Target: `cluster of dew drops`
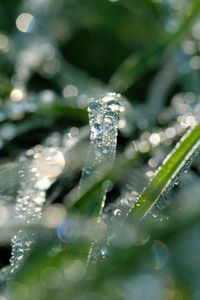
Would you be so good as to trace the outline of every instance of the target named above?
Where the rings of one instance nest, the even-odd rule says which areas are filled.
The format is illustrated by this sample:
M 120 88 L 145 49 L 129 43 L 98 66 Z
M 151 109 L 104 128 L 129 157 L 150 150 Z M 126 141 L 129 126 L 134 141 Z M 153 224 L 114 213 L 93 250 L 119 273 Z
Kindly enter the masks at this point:
M 15 217 L 22 227 L 23 226 L 37 224 L 40 220 L 42 216 L 43 207 L 46 200 L 46 191 L 55 181 L 62 172 L 65 166 L 65 159 L 62 153 L 58 148 L 37 146 L 27 151 L 25 155 L 20 158 L 20 165 L 21 167 L 19 172 L 21 179 L 20 187 L 18 191 L 15 208 Z M 34 242 L 34 233 L 28 233 L 21 228 L 14 236 L 12 239 L 12 250 L 10 262 L 11 264 L 11 274 L 18 268 L 26 253 Z

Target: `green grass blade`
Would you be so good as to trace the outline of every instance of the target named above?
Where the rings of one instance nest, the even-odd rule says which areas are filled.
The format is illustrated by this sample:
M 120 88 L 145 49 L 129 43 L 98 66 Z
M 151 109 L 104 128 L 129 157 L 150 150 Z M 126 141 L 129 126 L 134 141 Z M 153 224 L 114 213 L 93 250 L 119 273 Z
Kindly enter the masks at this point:
M 150 183 L 144 190 L 139 197 L 137 203 L 132 212 L 132 213 L 140 216 L 141 217 L 147 213 L 152 206 L 157 200 L 169 187 L 174 185 L 174 181 L 176 180 L 176 177 L 187 164 L 192 161 L 192 159 L 196 157 L 195 154 L 198 149 L 199 151 L 200 129 L 200 125 L 197 125 L 186 133 L 169 156 L 165 159 L 161 167 L 160 167 Z
M 104 167 L 100 173 L 101 174 L 99 177 L 95 178 L 90 182 L 86 183 L 81 194 L 78 193 L 78 188 L 75 188 L 66 198 L 66 205 L 73 211 L 77 211 L 80 213 L 91 216 L 98 215 L 100 209 L 101 203 L 95 203 L 91 200 L 93 200 L 96 193 L 101 190 L 102 186 L 106 181 L 111 180 L 112 182 L 116 182 L 122 178 L 126 174 L 134 167 L 139 163 L 140 159 L 141 153 L 135 152 L 129 159 L 122 157 L 118 158 L 114 166 L 108 165 Z

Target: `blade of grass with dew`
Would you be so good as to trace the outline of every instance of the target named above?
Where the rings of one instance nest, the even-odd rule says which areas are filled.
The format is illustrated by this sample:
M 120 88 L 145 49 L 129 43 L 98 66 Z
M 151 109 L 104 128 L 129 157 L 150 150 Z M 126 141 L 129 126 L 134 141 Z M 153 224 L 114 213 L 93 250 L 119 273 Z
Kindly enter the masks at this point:
M 93 178 L 93 181 L 86 185 L 83 189 L 81 194 L 78 193 L 78 186 L 68 194 L 65 201 L 66 205 L 71 211 L 76 212 L 82 213 L 90 216 L 93 215 L 97 216 L 100 209 L 101 203 L 97 207 L 92 203 L 92 199 L 99 189 L 101 189 L 103 183 L 107 181 L 117 182 L 121 178 L 130 171 L 130 169 L 136 166 L 139 162 L 142 154 L 135 151 L 132 156 L 128 158 L 120 157 L 116 160 L 116 162 L 113 167 L 109 164 L 103 167 L 102 171 L 99 173 L 102 175 L 96 178 Z
M 131 215 L 135 215 L 141 217 L 147 214 L 148 212 L 158 199 L 167 189 L 172 187 L 176 183 L 177 177 L 181 171 L 188 163 L 190 164 L 196 156 L 197 150 L 199 151 L 200 131 L 200 125 L 196 125 L 196 126 L 187 132 L 176 146 L 172 152 L 164 161 L 161 167 L 160 167 L 150 183 L 144 190 L 139 197 L 137 202 L 135 206 L 132 211 Z
M 117 91 L 124 92 L 145 73 L 149 69 L 157 63 L 155 62 L 162 57 L 162 55 L 169 51 L 172 46 L 175 47 L 190 28 L 193 23 L 199 14 L 200 4 L 200 0 L 195 0 L 193 2 L 190 14 L 188 16 L 188 12 L 186 12 L 186 16 L 181 25 L 179 29 L 157 45 L 152 49 L 146 52 L 133 54 L 131 55 L 121 64 L 113 75 L 110 81 L 111 86 Z

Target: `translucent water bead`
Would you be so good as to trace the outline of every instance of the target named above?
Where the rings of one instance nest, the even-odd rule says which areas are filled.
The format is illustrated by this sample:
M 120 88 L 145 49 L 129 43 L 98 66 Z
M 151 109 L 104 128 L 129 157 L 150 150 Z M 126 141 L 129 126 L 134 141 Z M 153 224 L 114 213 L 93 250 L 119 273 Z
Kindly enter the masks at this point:
M 102 106 L 101 104 L 95 101 L 96 102 L 91 102 L 88 107 L 88 113 L 96 112 L 100 110 L 101 110 Z
M 62 172 L 65 166 L 65 159 L 61 151 L 55 148 L 46 148 L 40 153 L 35 153 L 33 162 L 31 168 L 31 172 L 36 174 L 36 175 L 38 179 L 36 182 L 36 186 L 34 186 L 40 190 L 47 190 L 50 186 Z
M 91 140 L 97 139 L 102 133 L 103 129 L 101 124 L 96 123 L 92 125 L 91 128 Z

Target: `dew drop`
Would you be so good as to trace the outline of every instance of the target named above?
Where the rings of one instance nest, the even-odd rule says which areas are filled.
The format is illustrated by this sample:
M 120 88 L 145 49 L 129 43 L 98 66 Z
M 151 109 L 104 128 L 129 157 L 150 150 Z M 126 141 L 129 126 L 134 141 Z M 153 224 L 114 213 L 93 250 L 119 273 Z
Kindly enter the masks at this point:
M 86 175 L 90 175 L 92 172 L 92 168 L 90 167 L 86 167 L 88 168 L 84 168 L 84 172 Z
M 89 113 L 97 111 L 101 109 L 102 107 L 100 103 L 96 102 L 91 102 L 88 107 L 88 111 Z
M 111 100 L 107 102 L 107 108 L 112 111 L 115 112 L 119 111 L 120 105 L 121 104 L 117 101 L 115 100 Z
M 111 118 L 107 117 L 104 119 L 104 120 L 106 127 L 107 130 L 110 131 L 114 128 L 113 120 Z
M 97 157 L 101 157 L 103 154 L 102 148 L 100 147 L 96 147 L 98 148 L 94 148 L 96 149 L 94 150 Z
M 35 153 L 41 155 L 37 155 L 35 159 L 32 164 L 32 170 L 35 169 L 35 170 L 38 174 L 38 176 L 39 180 L 37 181 L 36 186 L 37 187 L 41 190 L 45 190 L 49 188 L 50 186 L 55 180 L 62 172 L 65 166 L 65 159 L 61 151 L 55 148 L 46 148 L 40 153 Z
M 121 210 L 119 209 L 117 209 L 113 212 L 114 216 L 119 217 L 121 216 Z
M 111 147 L 107 146 L 106 145 L 103 149 L 103 153 L 105 154 L 109 154 L 107 153 L 111 152 Z
M 64 242 L 68 242 L 75 238 L 77 235 L 76 231 L 77 227 L 74 221 L 67 219 L 62 224 L 58 226 L 57 230 L 57 234 L 58 238 Z
M 102 102 L 106 104 L 107 103 L 110 101 L 115 101 L 116 97 L 118 97 L 117 94 L 113 93 L 109 93 L 107 94 L 103 97 L 102 98 Z
M 106 247 L 104 247 L 100 250 L 102 258 L 105 258 L 107 256 L 108 252 L 108 248 Z
M 109 110 L 108 110 L 105 115 L 105 118 L 109 118 L 113 119 L 116 118 L 117 114 L 115 111 Z
M 35 188 L 37 188 L 42 191 L 44 191 L 48 189 L 51 185 L 51 181 L 46 177 L 45 177 L 42 179 L 37 181 L 35 185 Z
M 91 139 L 96 139 L 102 132 L 102 126 L 99 124 L 98 123 L 94 124 L 91 128 Z

